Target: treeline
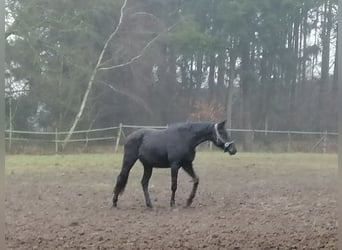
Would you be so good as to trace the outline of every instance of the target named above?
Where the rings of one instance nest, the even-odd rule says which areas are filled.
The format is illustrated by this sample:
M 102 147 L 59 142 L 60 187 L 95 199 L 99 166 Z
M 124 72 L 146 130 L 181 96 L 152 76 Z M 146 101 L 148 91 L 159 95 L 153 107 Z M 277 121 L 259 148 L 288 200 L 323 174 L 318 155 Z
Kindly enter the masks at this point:
M 337 0 L 329 0 L 129 0 L 125 1 L 101 0 L 97 1 L 83 0 L 6 0 L 6 87 L 8 126 L 14 129 L 25 129 L 68 130 L 74 123 L 78 129 L 112 126 L 121 122 L 132 124 L 165 124 L 187 120 L 211 120 L 227 118 L 231 127 L 238 128 L 297 130 L 337 130 L 337 55 L 336 51 L 337 35 Z M 252 139 L 252 135 L 245 134 L 245 148 Z M 84 112 L 79 112 L 85 98 Z

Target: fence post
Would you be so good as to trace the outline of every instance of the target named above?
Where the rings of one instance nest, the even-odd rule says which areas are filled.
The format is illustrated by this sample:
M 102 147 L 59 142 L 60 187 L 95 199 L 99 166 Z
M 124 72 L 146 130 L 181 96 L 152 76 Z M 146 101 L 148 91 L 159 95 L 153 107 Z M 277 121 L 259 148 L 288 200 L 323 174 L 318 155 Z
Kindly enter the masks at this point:
M 327 145 L 327 131 L 324 132 L 323 142 L 322 149 L 324 155 L 326 153 Z
M 291 134 L 292 133 L 288 132 L 288 139 L 287 152 L 290 152 L 291 150 Z
M 84 147 L 84 149 L 86 149 L 88 144 L 89 140 L 88 136 L 89 130 L 86 132 L 86 141 Z
M 12 129 L 10 125 L 9 138 L 9 150 L 11 150 L 12 144 Z
M 55 131 L 55 153 L 58 154 L 58 130 L 56 126 Z
M 11 150 L 12 144 L 12 132 L 13 128 L 12 119 L 12 101 L 10 100 L 12 100 L 10 97 L 9 102 L 9 150 Z
M 119 126 L 117 137 L 116 139 L 115 152 L 119 152 L 118 151 L 120 140 L 121 135 L 122 131 L 122 123 L 120 123 Z

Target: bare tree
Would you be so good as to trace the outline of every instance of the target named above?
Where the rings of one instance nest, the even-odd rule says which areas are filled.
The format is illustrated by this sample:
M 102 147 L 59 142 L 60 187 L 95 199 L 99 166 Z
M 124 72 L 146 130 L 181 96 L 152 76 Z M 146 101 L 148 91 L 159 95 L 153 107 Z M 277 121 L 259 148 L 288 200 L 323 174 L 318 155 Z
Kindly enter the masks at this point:
M 78 112 L 76 116 L 71 127 L 68 132 L 62 144 L 62 148 L 64 149 L 68 143 L 73 133 L 83 114 L 88 98 L 90 92 L 94 83 L 95 78 L 98 72 L 101 71 L 117 69 L 122 67 L 127 66 L 135 62 L 141 58 L 144 54 L 147 49 L 158 39 L 159 39 L 164 32 L 169 32 L 177 23 L 174 24 L 168 28 L 163 32 L 156 35 L 149 41 L 146 44 L 137 55 L 133 57 L 126 62 L 115 65 L 109 66 L 104 66 L 109 62 L 104 60 L 104 56 L 107 50 L 110 43 L 117 34 L 119 30 L 122 25 L 124 17 L 124 11 L 126 7 L 128 0 L 124 0 L 120 10 L 120 14 L 119 21 L 114 30 L 110 35 L 106 41 L 102 49 L 97 61 L 96 65 L 93 70 L 91 75 L 85 92 Z M 144 15 L 157 19 L 159 19 L 153 15 L 149 13 L 143 12 L 137 12 L 133 14 L 133 16 L 140 15 Z M 117 88 L 111 87 L 112 90 L 118 92 Z M 122 94 L 128 95 L 126 92 L 119 92 Z

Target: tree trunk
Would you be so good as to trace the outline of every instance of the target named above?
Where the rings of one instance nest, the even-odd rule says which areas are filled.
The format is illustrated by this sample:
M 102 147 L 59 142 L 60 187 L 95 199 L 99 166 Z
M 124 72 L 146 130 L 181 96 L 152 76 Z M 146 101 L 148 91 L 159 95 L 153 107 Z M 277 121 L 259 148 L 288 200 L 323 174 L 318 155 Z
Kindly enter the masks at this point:
M 297 12 L 295 17 L 293 35 L 293 40 L 294 44 L 293 53 L 294 57 L 293 68 L 291 69 L 290 76 L 290 86 L 289 93 L 288 114 L 288 124 L 287 128 L 290 129 L 294 129 L 295 124 L 296 100 L 296 91 L 298 66 L 299 42 L 299 25 L 300 27 L 299 18 L 299 12 Z
M 227 120 L 226 124 L 227 128 L 231 129 L 232 127 L 232 121 L 233 101 L 233 91 L 234 87 L 233 85 L 235 78 L 235 67 L 237 58 L 236 54 L 232 49 L 229 54 L 229 60 L 228 79 L 228 87 L 226 93 L 225 105 L 226 109 L 226 120 Z
M 330 40 L 332 25 L 332 5 L 331 1 L 327 0 L 324 7 L 323 17 L 322 30 L 322 58 L 321 75 L 319 92 L 318 105 L 318 110 L 319 118 L 318 116 L 319 124 L 319 130 L 325 130 L 327 125 L 326 122 L 326 111 L 324 108 L 324 100 L 326 96 L 329 78 L 330 51 Z
M 261 93 L 259 102 L 261 112 L 260 116 L 262 116 L 262 120 L 264 127 L 265 130 L 268 130 L 269 124 L 269 116 L 270 100 L 273 86 L 276 82 L 271 82 L 271 74 L 273 65 L 270 58 L 270 53 L 264 50 L 263 53 L 261 61 L 260 69 L 261 85 Z M 275 74 L 273 74 L 273 79 L 275 79 Z
M 202 84 L 203 70 L 202 72 L 203 64 L 203 53 L 201 52 L 199 52 L 197 57 L 196 64 L 196 89 L 201 88 Z
M 250 52 L 250 48 L 249 41 L 245 38 L 241 38 L 240 44 L 241 60 L 241 79 L 242 101 L 243 125 L 244 129 L 252 130 L 251 113 L 250 94 L 250 90 L 252 78 L 252 74 L 253 70 L 251 68 Z M 247 151 L 251 151 L 253 142 L 253 132 L 245 132 L 244 136 L 243 145 L 243 149 Z
M 226 53 L 224 49 L 222 50 L 221 50 L 218 56 L 218 62 L 217 81 L 217 85 L 216 100 L 219 102 L 223 102 L 224 100 L 224 90 L 225 86 L 224 84 L 226 68 L 225 61 L 226 63 Z
M 306 69 L 307 51 L 307 38 L 308 20 L 308 11 L 306 6 L 304 6 L 305 10 L 304 8 L 303 23 L 303 32 L 302 30 L 303 38 L 303 55 L 301 71 L 302 75 L 301 74 L 301 79 L 302 83 L 306 81 Z
M 208 79 L 209 94 L 208 101 L 211 102 L 213 100 L 215 91 L 215 81 L 214 76 L 215 78 L 215 55 L 211 55 L 210 58 L 209 74 Z
M 339 38 L 337 30 L 338 30 L 338 26 L 337 24 L 336 31 L 337 36 L 336 39 L 335 54 L 334 65 L 333 80 L 332 91 L 332 95 L 336 97 L 337 97 L 338 87 L 338 42 Z
M 324 84 L 325 84 L 329 77 L 329 62 L 330 58 L 329 54 L 330 50 L 330 38 L 332 26 L 332 16 L 331 10 L 332 12 L 332 6 L 331 1 L 327 1 L 325 5 L 323 16 L 322 31 L 322 60 L 321 73 L 321 77 L 322 89 Z

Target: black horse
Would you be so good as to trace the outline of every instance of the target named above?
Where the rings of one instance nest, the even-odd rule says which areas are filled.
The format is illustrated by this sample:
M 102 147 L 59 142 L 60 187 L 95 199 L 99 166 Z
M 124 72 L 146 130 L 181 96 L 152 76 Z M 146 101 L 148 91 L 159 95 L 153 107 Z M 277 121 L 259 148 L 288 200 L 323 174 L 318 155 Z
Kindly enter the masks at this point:
M 170 204 L 171 208 L 175 206 L 175 194 L 177 187 L 177 181 L 178 171 L 181 167 L 193 178 L 193 188 L 186 205 L 190 206 L 196 193 L 197 188 L 199 183 L 199 179 L 193 169 L 192 163 L 195 157 L 195 150 L 196 146 L 205 141 L 212 141 L 215 145 L 231 155 L 234 155 L 237 151 L 234 143 L 228 135 L 225 128 L 225 121 L 218 123 L 201 122 L 195 123 L 182 123 L 171 126 L 164 130 L 144 129 L 139 130 L 131 134 L 127 139 L 124 149 L 123 165 L 114 189 L 113 206 L 117 207 L 118 196 L 123 192 L 127 182 L 130 170 L 139 158 L 144 168 L 144 172 L 141 182 L 146 202 L 146 206 L 152 208 L 152 204 L 149 196 L 148 187 L 149 180 L 152 174 L 153 167 L 160 168 L 171 168 L 171 188 L 172 192 Z

